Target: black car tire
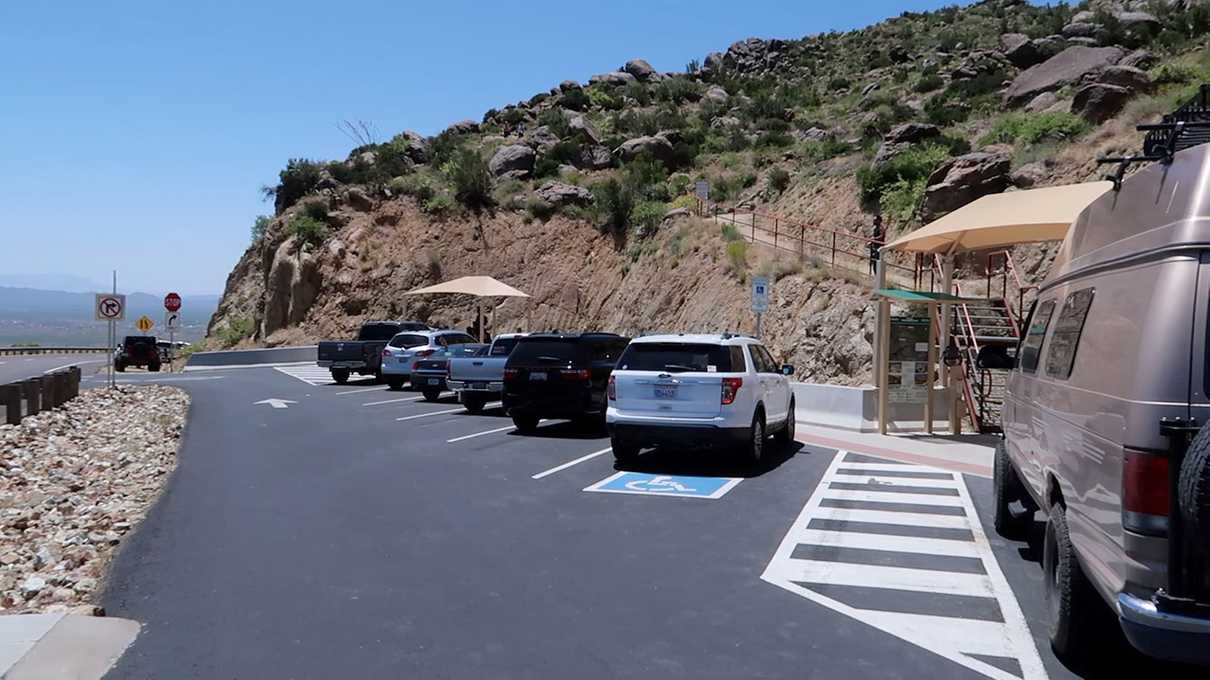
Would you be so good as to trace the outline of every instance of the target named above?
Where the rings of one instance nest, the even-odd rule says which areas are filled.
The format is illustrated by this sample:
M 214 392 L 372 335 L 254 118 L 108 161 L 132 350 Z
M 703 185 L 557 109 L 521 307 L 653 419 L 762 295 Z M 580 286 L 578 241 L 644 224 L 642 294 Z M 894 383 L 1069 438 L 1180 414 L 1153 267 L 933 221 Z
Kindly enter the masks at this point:
M 994 455 L 993 477 L 994 497 L 994 528 L 999 535 L 1009 539 L 1020 539 L 1024 537 L 1033 521 L 1034 508 L 1033 503 L 1009 458 L 1003 442 L 997 445 Z M 1020 502 L 1025 508 L 1019 512 L 1013 509 L 1011 503 Z
M 536 430 L 539 420 L 538 416 L 527 414 L 513 414 L 512 420 L 518 432 L 525 434 L 529 434 Z
M 1045 600 L 1051 646 L 1058 657 L 1078 665 L 1097 643 L 1098 632 L 1095 619 L 1097 596 L 1081 567 L 1071 540 L 1063 506 L 1057 502 L 1051 508 L 1044 541 L 1043 562 L 1045 585 Z
M 147 365 L 150 372 L 159 372 L 161 368 L 161 364 L 158 362 Z
M 792 446 L 795 441 L 796 422 L 795 411 L 795 403 L 792 397 L 789 406 L 789 410 L 787 418 L 782 428 L 775 434 L 775 440 L 781 447 L 786 448 Z
M 404 381 L 402 378 L 396 377 L 387 377 L 386 380 L 388 387 L 388 389 L 397 391 L 402 390 Z
M 743 446 L 742 455 L 744 462 L 754 466 L 759 464 L 763 457 L 766 436 L 765 421 L 763 412 L 758 411 L 754 416 L 750 429 L 748 442 Z
M 1182 521 L 1189 536 L 1210 537 L 1210 428 L 1203 427 L 1194 438 L 1187 451 L 1179 471 L 1178 482 L 1178 500 Z
M 634 443 L 628 442 L 616 436 L 611 436 L 611 446 L 616 463 L 624 464 L 631 463 L 638 458 L 640 451 L 640 447 Z
M 462 398 L 462 402 L 467 412 L 474 414 L 482 412 L 486 403 L 486 399 L 482 396 L 463 393 Z
M 338 384 L 343 385 L 347 383 L 351 372 L 347 369 L 331 369 L 330 373 L 334 381 Z
M 437 401 L 440 397 L 441 391 L 438 389 L 425 388 L 422 392 L 423 397 L 425 401 L 429 402 L 433 402 Z
M 120 361 L 116 361 L 114 365 L 115 371 L 120 372 L 124 372 L 126 367 L 124 363 Z

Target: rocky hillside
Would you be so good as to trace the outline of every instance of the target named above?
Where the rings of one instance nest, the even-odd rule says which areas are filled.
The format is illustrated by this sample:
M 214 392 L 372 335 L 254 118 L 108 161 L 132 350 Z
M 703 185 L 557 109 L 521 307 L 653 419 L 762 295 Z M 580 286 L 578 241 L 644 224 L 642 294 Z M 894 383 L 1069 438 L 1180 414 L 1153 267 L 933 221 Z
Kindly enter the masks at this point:
M 471 300 L 410 298 L 401 294 L 411 288 L 474 272 L 493 275 L 534 295 L 493 309 L 496 330 L 601 328 L 621 331 L 751 329 L 746 279 L 756 271 L 777 278 L 765 334 L 774 350 L 797 365 L 803 378 L 860 382 L 869 367 L 868 302 L 857 278 L 744 243 L 733 230 L 689 215 L 691 186 L 699 178 L 710 181 L 711 200 L 722 207 L 751 207 L 840 231 L 868 233 L 873 215 L 882 214 L 892 235 L 938 217 L 986 193 L 1097 178 L 1096 154 L 1137 149 L 1133 125 L 1172 109 L 1210 76 L 1204 45 L 1210 24 L 1208 4 L 1193 1 L 1101 2 L 1045 7 L 1014 0 L 991 0 L 973 5 L 904 15 L 864 29 L 791 40 L 745 39 L 676 73 L 659 73 L 640 58 L 582 83 L 567 81 L 519 103 L 486 112 L 481 121 L 460 121 L 432 138 L 406 131 L 383 143 L 369 138 L 343 161 L 291 160 L 267 194 L 275 203 L 275 215 L 257 220 L 251 245 L 231 275 L 208 334 L 210 346 L 292 343 L 349 334 L 366 318 L 402 317 L 466 326 L 475 311 Z M 1045 248 L 1020 252 L 1029 275 L 1041 276 L 1049 259 Z

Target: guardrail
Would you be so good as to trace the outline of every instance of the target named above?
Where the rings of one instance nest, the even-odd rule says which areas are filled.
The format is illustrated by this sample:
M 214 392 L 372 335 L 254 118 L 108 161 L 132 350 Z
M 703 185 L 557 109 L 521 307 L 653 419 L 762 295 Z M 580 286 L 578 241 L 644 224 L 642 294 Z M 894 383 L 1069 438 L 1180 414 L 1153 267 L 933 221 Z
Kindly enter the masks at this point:
M 45 347 L 41 346 L 33 347 L 19 347 L 12 346 L 8 347 L 0 347 L 0 355 L 44 354 L 73 354 L 96 353 L 104 353 L 109 350 L 104 347 L 82 347 L 78 346 L 66 347 Z
M 11 425 L 18 425 L 24 417 L 35 415 L 39 412 L 56 408 L 78 395 L 82 371 L 77 365 L 69 368 L 16 382 L 0 385 L 0 408 L 4 414 L 4 422 Z

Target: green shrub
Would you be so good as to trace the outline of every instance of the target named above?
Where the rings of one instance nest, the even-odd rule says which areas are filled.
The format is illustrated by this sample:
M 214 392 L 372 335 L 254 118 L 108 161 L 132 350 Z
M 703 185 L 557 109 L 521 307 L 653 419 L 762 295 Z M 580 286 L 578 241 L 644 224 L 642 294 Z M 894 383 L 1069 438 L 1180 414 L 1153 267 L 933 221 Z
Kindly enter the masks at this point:
M 254 241 L 260 240 L 266 232 L 272 221 L 272 217 L 265 215 L 260 215 L 255 218 L 253 226 L 251 228 L 251 239 Z
M 639 202 L 634 205 L 629 216 L 629 221 L 633 228 L 637 229 L 640 235 L 644 237 L 651 235 L 655 232 L 668 210 L 667 204 L 657 201 L 645 200 Z
M 525 120 L 526 115 L 523 109 L 513 107 L 502 112 L 498 116 L 498 120 L 507 125 L 514 126 Z
M 852 150 L 848 143 L 834 137 L 828 137 L 822 140 L 804 142 L 800 147 L 800 154 L 804 160 L 811 162 L 820 162 L 848 153 Z
M 303 244 L 319 244 L 327 233 L 327 224 L 307 214 L 297 214 L 291 218 L 287 224 L 287 232 Z
M 768 184 L 771 189 L 779 194 L 784 193 L 789 186 L 791 177 L 789 172 L 782 168 L 774 168 L 769 172 L 768 179 Z
M 858 179 L 861 186 L 863 201 L 878 202 L 887 189 L 901 180 L 909 182 L 926 179 L 933 170 L 951 155 L 950 149 L 940 144 L 916 145 L 880 165 L 861 168 L 858 172 Z
M 629 82 L 621 88 L 621 93 L 623 97 L 633 100 L 640 106 L 648 106 L 652 100 L 651 94 L 645 86 L 638 82 Z
M 754 143 L 754 146 L 759 149 L 764 148 L 780 148 L 792 145 L 795 140 L 786 132 L 782 131 L 769 130 L 760 133 Z
M 609 91 L 606 86 L 598 85 L 591 85 L 585 91 L 592 106 L 600 108 L 604 110 L 619 110 L 624 107 L 621 98 L 616 96 Z
M 582 111 L 587 108 L 592 104 L 590 97 L 583 89 L 577 88 L 566 91 L 559 97 L 559 104 L 561 107 L 577 111 Z
M 590 189 L 594 198 L 594 205 L 600 212 L 605 226 L 621 233 L 627 228 L 629 219 L 636 202 L 636 198 L 632 189 L 616 178 L 610 178 L 592 185 Z
M 721 235 L 724 241 L 729 243 L 743 240 L 742 234 L 741 236 L 736 225 L 728 223 L 723 223 L 721 227 Z
M 1022 142 L 1031 145 L 1045 140 L 1062 141 L 1069 140 L 1079 136 L 1089 129 L 1089 124 L 1081 117 L 1066 111 L 1037 113 L 1011 113 L 999 119 L 981 140 L 982 144 Z
M 669 205 L 670 208 L 675 209 L 679 209 L 684 208 L 692 211 L 696 211 L 699 199 L 695 195 L 682 193 L 675 198 Z
M 670 176 L 667 181 L 667 189 L 670 196 L 679 198 L 688 193 L 693 186 L 693 182 L 689 175 L 677 172 Z
M 941 88 L 944 84 L 944 79 L 939 75 L 935 73 L 931 73 L 922 76 L 917 80 L 913 86 L 913 91 L 920 93 L 927 93 Z
M 436 193 L 436 188 L 430 177 L 425 174 L 419 173 L 392 179 L 388 186 L 393 193 L 409 196 L 420 202 L 427 200 Z
M 279 214 L 313 190 L 320 178 L 320 172 L 323 168 L 324 164 L 311 160 L 299 158 L 288 159 L 286 168 L 279 172 L 279 184 L 275 187 L 267 187 L 263 190 L 266 195 L 275 197 L 277 209 Z
M 884 188 L 879 201 L 881 212 L 898 224 L 904 224 L 910 221 L 914 216 L 923 199 L 927 182 L 926 178 L 922 177 L 910 180 L 901 178 Z
M 727 243 L 725 249 L 726 255 L 732 271 L 741 275 L 746 271 L 747 265 L 748 243 L 743 240 L 736 240 Z
M 1166 62 L 1157 66 L 1149 72 L 1155 84 L 1184 84 L 1199 80 L 1202 76 L 1201 71 L 1194 65 L 1178 62 Z
M 547 109 L 539 114 L 537 121 L 539 125 L 548 127 L 557 137 L 564 138 L 569 136 L 571 132 L 569 122 L 566 116 L 558 109 Z
M 254 321 L 248 317 L 238 317 L 227 320 L 226 324 L 217 330 L 216 338 L 223 347 L 231 347 L 237 344 L 242 340 L 252 335 L 255 329 Z
M 525 210 L 531 219 L 539 220 L 544 222 L 550 219 L 557 211 L 556 207 L 550 203 L 536 196 L 531 195 L 525 202 Z
M 848 77 L 840 76 L 834 76 L 828 80 L 828 88 L 833 91 L 843 90 L 851 87 L 851 82 Z
M 422 207 L 423 211 L 431 215 L 438 216 L 443 216 L 449 214 L 457 208 L 457 201 L 447 193 L 442 192 L 434 195 L 423 202 Z
M 493 179 L 487 159 L 477 151 L 466 148 L 458 151 L 451 160 L 442 167 L 443 172 L 449 179 L 453 187 L 454 195 L 458 202 L 472 210 L 478 210 L 493 205 L 492 191 Z
M 697 81 L 687 77 L 679 76 L 673 76 L 660 81 L 654 89 L 655 98 L 661 101 L 679 104 L 700 99 L 703 89 L 703 85 Z

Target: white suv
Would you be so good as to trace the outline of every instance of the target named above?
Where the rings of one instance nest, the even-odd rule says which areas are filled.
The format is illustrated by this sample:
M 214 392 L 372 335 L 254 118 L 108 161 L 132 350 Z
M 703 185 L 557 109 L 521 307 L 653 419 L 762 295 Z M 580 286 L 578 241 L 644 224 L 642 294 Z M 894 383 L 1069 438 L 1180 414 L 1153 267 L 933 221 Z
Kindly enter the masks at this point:
M 606 416 L 614 457 L 620 462 L 632 461 L 645 446 L 733 446 L 740 449 L 748 462 L 757 463 L 762 457 L 767 436 L 775 432 L 779 444 L 792 444 L 795 430 L 794 399 L 788 376 L 793 374 L 792 366 L 779 366 L 760 342 L 744 335 L 679 335 L 644 336 L 632 340 L 620 357 L 608 383 L 608 407 Z

